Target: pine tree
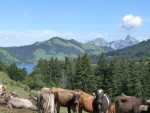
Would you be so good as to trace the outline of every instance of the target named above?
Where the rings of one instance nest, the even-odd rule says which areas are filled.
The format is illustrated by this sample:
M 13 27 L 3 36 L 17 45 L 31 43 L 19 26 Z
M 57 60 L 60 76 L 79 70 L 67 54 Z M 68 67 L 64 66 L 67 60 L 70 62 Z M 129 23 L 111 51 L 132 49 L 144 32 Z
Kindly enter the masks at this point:
M 61 80 L 60 82 L 62 75 L 62 66 L 61 61 L 60 63 L 56 57 L 55 59 L 51 59 L 49 63 L 50 71 L 50 76 L 49 74 L 50 82 L 53 82 L 55 85 L 60 86 L 61 84 Z
M 97 80 L 97 88 L 101 88 L 104 89 L 108 94 L 110 89 L 111 89 L 112 83 L 112 78 L 110 69 L 108 60 L 107 60 L 105 55 L 103 54 L 102 54 L 99 59 L 97 65 L 95 72 L 95 73 Z
M 27 73 L 25 69 L 19 69 L 16 64 L 12 64 L 8 67 L 7 71 L 10 78 L 17 81 L 21 81 L 24 80 L 27 74 Z
M 65 81 L 67 89 L 68 88 L 72 88 L 72 82 L 71 84 L 72 81 L 71 80 L 74 75 L 74 67 L 72 59 L 70 59 L 67 57 L 65 57 L 64 69 L 65 73 L 64 71 L 65 77 Z
M 134 61 L 130 61 L 129 70 L 130 74 L 128 78 L 128 83 L 127 83 L 129 91 L 128 92 L 129 95 L 136 96 L 142 96 L 143 94 L 143 89 L 141 79 L 142 81 L 141 76 L 142 76 L 141 73 L 142 70 L 140 69 L 142 68 L 141 65 L 142 64 L 139 64 Z
M 148 98 L 150 97 L 150 61 L 145 61 L 147 62 L 143 62 L 143 65 L 141 65 L 141 71 L 140 76 L 141 74 L 140 78 L 141 76 L 141 80 L 143 87 L 143 97 Z
M 81 58 L 79 55 L 78 58 L 77 57 L 75 64 L 76 62 L 75 67 L 75 74 L 76 75 L 72 76 L 71 83 L 72 83 L 72 87 L 75 89 L 80 89 L 82 85 L 82 78 L 81 73 L 82 69 L 81 64 Z
M 116 96 L 121 95 L 119 94 L 123 93 L 127 94 L 128 89 L 127 86 L 127 69 L 126 71 L 127 65 L 127 61 L 126 63 L 125 59 L 121 58 L 115 58 L 111 61 L 110 70 L 111 68 L 112 77 L 112 81 L 111 94 L 113 97 Z
M 81 89 L 85 91 L 91 91 L 95 90 L 96 86 L 95 88 L 96 84 L 95 86 L 95 80 L 94 73 L 93 75 L 91 68 L 92 70 L 90 60 L 87 54 L 85 54 L 85 55 L 81 57 L 79 56 L 77 59 L 75 69 L 75 73 L 74 77 L 72 77 L 73 88 Z

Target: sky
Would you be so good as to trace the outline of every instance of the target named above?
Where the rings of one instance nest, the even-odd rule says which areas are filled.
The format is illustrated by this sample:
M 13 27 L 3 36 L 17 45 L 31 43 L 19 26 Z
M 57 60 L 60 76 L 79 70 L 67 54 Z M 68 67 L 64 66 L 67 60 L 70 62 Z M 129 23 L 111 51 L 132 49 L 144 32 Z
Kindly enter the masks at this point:
M 115 40 L 119 40 L 125 38 L 125 36 L 129 34 L 140 40 L 142 40 L 150 38 L 150 12 L 149 14 L 150 8 L 150 0 L 0 0 L 0 46 L 17 46 L 31 44 L 37 41 L 43 41 L 48 39 L 54 36 L 60 36 L 67 39 L 75 39 L 82 42 L 86 42 L 92 40 L 96 38 L 101 37 L 109 41 Z

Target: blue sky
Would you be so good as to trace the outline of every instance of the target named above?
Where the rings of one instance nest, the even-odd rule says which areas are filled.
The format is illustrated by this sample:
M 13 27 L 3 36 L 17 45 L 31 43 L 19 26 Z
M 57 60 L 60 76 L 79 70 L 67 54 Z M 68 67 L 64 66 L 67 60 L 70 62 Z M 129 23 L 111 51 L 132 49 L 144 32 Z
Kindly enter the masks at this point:
M 24 45 L 32 43 L 36 41 L 40 41 L 48 39 L 52 36 L 59 35 L 65 38 L 73 38 L 80 41 L 84 42 L 98 37 L 102 37 L 109 41 L 116 40 L 124 38 L 127 34 L 131 34 L 141 40 L 149 38 L 150 36 L 149 25 L 150 27 L 150 6 L 149 8 L 150 0 L 1 0 L 0 3 L 0 45 L 5 46 Z M 130 15 L 131 19 L 125 21 L 126 23 L 122 22 L 124 17 Z M 122 28 L 121 26 L 122 24 L 130 27 L 132 29 Z M 136 24 L 134 20 L 138 18 L 142 21 Z

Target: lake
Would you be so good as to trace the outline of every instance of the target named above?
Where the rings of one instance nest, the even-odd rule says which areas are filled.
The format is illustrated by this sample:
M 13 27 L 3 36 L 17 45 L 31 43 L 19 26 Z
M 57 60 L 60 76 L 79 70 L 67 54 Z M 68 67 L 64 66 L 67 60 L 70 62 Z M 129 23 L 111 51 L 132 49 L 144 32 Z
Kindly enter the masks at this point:
M 17 64 L 17 67 L 22 69 L 25 68 L 28 74 L 31 74 L 32 73 L 35 66 L 35 64 L 21 63 L 23 64 Z

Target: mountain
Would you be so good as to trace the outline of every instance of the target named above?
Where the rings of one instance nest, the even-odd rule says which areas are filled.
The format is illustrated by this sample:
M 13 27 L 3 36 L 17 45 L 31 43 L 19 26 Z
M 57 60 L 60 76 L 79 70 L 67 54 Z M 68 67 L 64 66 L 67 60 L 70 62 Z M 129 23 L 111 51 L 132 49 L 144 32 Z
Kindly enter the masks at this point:
M 140 42 L 133 37 L 129 35 L 128 34 L 126 38 L 122 40 L 114 41 L 110 42 L 109 45 L 112 49 L 116 50 L 125 48 L 136 44 Z
M 0 48 L 0 61 L 3 62 L 8 63 L 19 62 L 19 60 L 15 57 L 8 52 L 10 51 L 8 51 L 4 48 Z
M 19 63 L 33 63 L 37 62 L 40 58 L 44 59 L 48 59 L 52 57 L 56 57 L 59 59 L 64 59 L 66 55 L 67 56 L 72 57 L 76 57 L 81 54 L 87 53 L 90 55 L 97 55 L 101 53 L 102 52 L 106 52 L 110 50 L 112 50 L 108 47 L 100 47 L 93 45 L 84 44 L 77 41 L 73 39 L 69 40 L 64 39 L 59 37 L 54 37 L 50 39 L 42 42 L 37 42 L 33 44 L 24 46 L 16 47 L 1 47 L 0 50 L 0 60 L 1 62 L 10 63 L 14 63 L 12 62 Z
M 117 56 L 121 56 L 131 58 L 143 58 L 150 57 L 150 50 L 149 52 L 150 48 L 150 38 L 149 40 L 140 42 L 140 43 L 134 45 L 129 47 L 127 47 L 123 49 L 118 50 L 107 53 L 108 56 L 112 57 Z
M 107 42 L 105 39 L 101 38 L 97 38 L 86 43 L 88 45 L 93 45 L 99 47 L 105 47 L 112 48 L 112 50 L 114 50 L 123 49 L 123 48 L 131 46 L 136 44 L 140 42 L 133 37 L 129 35 L 127 35 L 125 39 L 113 41 L 111 42 Z
M 97 38 L 93 40 L 86 43 L 82 43 L 77 41 L 73 39 L 70 40 L 64 39 L 60 37 L 53 37 L 48 40 L 40 42 L 36 42 L 33 44 L 24 46 L 16 47 L 0 47 L 0 61 L 6 63 L 35 63 L 40 59 L 49 59 L 52 57 L 56 57 L 61 60 L 63 60 L 66 56 L 75 58 L 76 57 L 85 53 L 87 53 L 91 56 L 93 57 L 98 55 L 102 53 L 107 53 L 107 52 L 111 53 L 111 51 L 131 46 L 136 44 L 138 41 L 129 35 L 123 40 L 122 40 L 110 42 L 105 41 L 103 38 Z
M 89 45 L 94 45 L 100 47 L 107 47 L 108 45 L 108 43 L 105 39 L 101 38 L 97 38 L 93 40 L 92 40 L 86 43 Z

